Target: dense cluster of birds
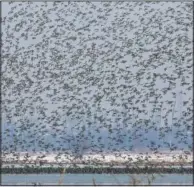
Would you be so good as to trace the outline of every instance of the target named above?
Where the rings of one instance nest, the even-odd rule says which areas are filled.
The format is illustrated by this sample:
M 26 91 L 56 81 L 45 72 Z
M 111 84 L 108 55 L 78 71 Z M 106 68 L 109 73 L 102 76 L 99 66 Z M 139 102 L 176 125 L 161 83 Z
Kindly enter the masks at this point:
M 2 101 L 2 120 L 3 132 L 2 151 L 20 154 L 20 152 L 57 152 L 59 156 L 66 152 L 75 156 L 74 158 L 80 157 L 86 152 L 96 153 L 103 152 L 134 151 L 141 151 L 147 147 L 147 151 L 159 151 L 163 148 L 170 150 L 180 149 L 192 151 L 192 122 L 193 118 L 192 107 L 192 2 L 78 2 L 6 2 L 2 19 L 2 75 L 1 79 Z

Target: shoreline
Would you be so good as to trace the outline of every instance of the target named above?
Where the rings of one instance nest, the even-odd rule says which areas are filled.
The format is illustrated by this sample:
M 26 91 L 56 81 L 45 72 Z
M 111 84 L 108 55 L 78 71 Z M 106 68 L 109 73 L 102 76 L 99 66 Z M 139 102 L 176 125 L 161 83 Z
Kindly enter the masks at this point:
M 70 167 L 66 168 L 62 167 L 34 167 L 27 166 L 23 167 L 16 167 L 18 168 L 13 167 L 5 168 L 1 168 L 1 174 L 41 174 L 62 173 L 64 170 L 65 168 L 65 173 L 74 174 L 95 174 L 93 173 L 100 174 L 131 174 L 158 173 L 183 173 L 192 174 L 194 171 L 192 167 L 188 168 L 181 167 L 173 168 L 168 167 L 162 168 L 152 168 L 146 167 L 138 168 L 133 167 L 129 168 L 125 167 L 121 168 L 117 167 L 89 167 Z
M 21 152 L 21 153 L 10 154 L 6 154 L 4 153 L 1 158 L 3 163 L 7 163 L 18 164 L 16 163 L 24 164 L 22 163 L 29 164 L 35 164 L 41 162 L 45 164 L 54 164 L 56 163 L 69 164 L 94 163 L 103 164 L 101 165 L 114 163 L 115 164 L 123 164 L 125 165 L 130 162 L 131 163 L 141 162 L 150 163 L 157 163 L 161 164 L 166 163 L 171 165 L 171 163 L 177 163 L 175 164 L 182 163 L 189 163 L 193 162 L 193 154 L 191 153 L 180 152 L 178 151 L 166 152 L 161 152 L 155 153 L 151 152 L 147 153 L 125 152 L 105 153 L 92 154 L 90 153 L 84 154 L 81 158 L 77 158 L 74 156 L 70 154 L 65 153 L 61 154 L 53 153 L 35 153 L 33 154 Z

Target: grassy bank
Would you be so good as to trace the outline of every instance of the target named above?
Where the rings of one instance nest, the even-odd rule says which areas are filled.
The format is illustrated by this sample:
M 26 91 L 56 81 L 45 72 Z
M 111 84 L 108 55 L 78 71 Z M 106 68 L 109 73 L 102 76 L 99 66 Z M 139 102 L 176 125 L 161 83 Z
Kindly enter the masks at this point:
M 125 174 L 129 173 L 130 174 L 153 173 L 193 173 L 193 169 L 191 168 L 117 168 L 105 167 L 101 168 L 91 167 L 78 168 L 68 167 L 70 168 L 66 168 L 66 172 L 64 173 L 78 173 L 76 174 L 82 173 L 86 173 L 84 174 L 91 173 L 95 173 L 102 174 L 100 173 L 115 174 Z M 55 167 L 57 168 L 51 167 L 32 167 L 26 166 L 28 167 L 18 168 L 1 168 L 1 174 L 20 174 L 47 173 L 62 173 L 64 168 L 60 167 Z

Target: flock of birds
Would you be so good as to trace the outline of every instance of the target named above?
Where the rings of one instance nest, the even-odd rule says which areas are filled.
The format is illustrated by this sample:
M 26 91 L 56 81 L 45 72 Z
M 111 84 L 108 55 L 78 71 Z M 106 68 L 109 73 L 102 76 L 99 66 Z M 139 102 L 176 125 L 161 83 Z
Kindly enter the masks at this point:
M 193 118 L 192 107 L 192 2 L 65 2 L 4 2 L 2 22 L 2 87 L 2 125 L 4 126 L 2 146 L 3 153 L 10 152 L 18 155 L 22 152 L 39 152 L 43 151 L 49 153 L 56 152 L 60 155 L 67 152 L 77 158 L 82 156 L 86 152 L 96 152 L 135 151 L 140 146 L 139 151 L 144 148 L 156 152 L 163 148 L 171 150 L 179 149 L 192 151 L 192 142 L 188 140 L 188 136 L 192 137 L 192 122 Z

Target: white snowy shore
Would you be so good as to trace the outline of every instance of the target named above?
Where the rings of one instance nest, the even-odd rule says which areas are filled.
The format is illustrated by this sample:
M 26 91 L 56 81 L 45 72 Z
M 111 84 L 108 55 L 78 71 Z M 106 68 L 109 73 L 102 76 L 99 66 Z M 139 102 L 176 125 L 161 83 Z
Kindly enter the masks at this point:
M 38 162 L 43 161 L 49 163 L 79 163 L 83 162 L 108 163 L 125 163 L 127 162 L 131 163 L 139 161 L 150 162 L 178 162 L 189 163 L 193 161 L 193 154 L 191 153 L 186 153 L 178 151 L 174 152 L 146 153 L 117 153 L 107 154 L 109 153 L 99 154 L 86 154 L 81 157 L 83 158 L 77 158 L 68 154 L 62 154 L 58 156 L 57 157 L 58 153 L 44 154 L 40 153 L 32 154 L 28 154 L 28 157 L 25 156 L 26 153 L 22 153 L 18 154 L 18 156 L 11 154 L 3 155 L 2 157 L 2 161 L 4 162 L 17 161 L 21 162 L 25 160 L 29 163 Z M 45 155 L 44 157 L 41 155 Z

